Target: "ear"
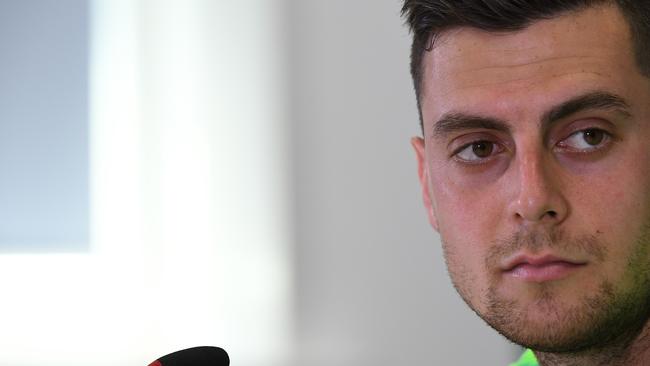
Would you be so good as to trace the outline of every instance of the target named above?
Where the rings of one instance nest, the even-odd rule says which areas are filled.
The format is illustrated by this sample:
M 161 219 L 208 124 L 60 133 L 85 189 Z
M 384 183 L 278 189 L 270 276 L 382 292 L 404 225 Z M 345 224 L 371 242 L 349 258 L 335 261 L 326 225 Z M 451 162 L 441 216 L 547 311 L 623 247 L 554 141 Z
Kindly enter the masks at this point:
M 430 223 L 433 228 L 438 232 L 438 222 L 433 207 L 430 192 L 430 181 L 429 172 L 426 161 L 425 144 L 424 138 L 416 137 L 411 138 L 411 144 L 415 151 L 418 164 L 418 175 L 421 186 L 424 205 L 427 212 Z

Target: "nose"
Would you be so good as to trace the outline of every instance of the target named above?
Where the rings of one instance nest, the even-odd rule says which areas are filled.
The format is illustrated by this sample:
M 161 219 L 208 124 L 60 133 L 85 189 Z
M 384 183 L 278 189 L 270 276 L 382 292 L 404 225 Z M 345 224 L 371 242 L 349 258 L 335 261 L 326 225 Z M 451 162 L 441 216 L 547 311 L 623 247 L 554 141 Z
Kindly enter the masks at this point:
M 563 193 L 559 173 L 552 170 L 552 162 L 547 160 L 540 153 L 531 152 L 522 155 L 519 161 L 515 184 L 517 191 L 511 204 L 511 215 L 517 224 L 554 226 L 564 221 L 569 211 L 569 205 Z

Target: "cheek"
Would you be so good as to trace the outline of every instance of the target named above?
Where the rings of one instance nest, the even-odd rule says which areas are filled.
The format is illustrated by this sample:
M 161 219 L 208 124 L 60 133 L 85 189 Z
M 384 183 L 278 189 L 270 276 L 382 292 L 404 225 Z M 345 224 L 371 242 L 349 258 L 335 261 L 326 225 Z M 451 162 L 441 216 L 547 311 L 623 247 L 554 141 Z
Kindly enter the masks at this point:
M 483 184 L 479 188 L 468 185 L 466 180 L 459 179 L 452 174 L 444 174 L 436 179 L 432 179 L 432 198 L 436 207 L 436 214 L 441 234 L 453 242 L 463 242 L 467 246 L 473 248 L 485 247 L 496 238 L 495 231 L 504 213 L 504 208 L 507 200 L 497 184 Z
M 573 231 L 579 234 L 595 235 L 600 241 L 607 244 L 607 256 L 604 273 L 616 279 L 628 265 L 630 258 L 638 249 L 641 242 L 650 240 L 650 172 L 644 158 L 635 162 L 621 163 L 606 172 L 602 171 L 579 182 L 574 182 L 573 187 L 581 187 L 572 193 L 572 205 L 573 217 L 571 221 Z M 637 165 L 641 161 L 643 165 Z
M 485 266 L 485 259 L 488 251 L 497 237 L 496 232 L 497 224 L 502 213 L 498 198 L 493 194 L 477 193 L 448 181 L 443 182 L 435 182 L 433 190 L 433 197 L 436 202 L 439 227 L 440 234 L 444 243 L 445 255 L 450 274 L 456 287 L 466 301 L 480 307 L 479 302 L 488 285 L 489 274 Z
M 598 225 L 600 229 L 612 229 L 621 228 L 621 231 L 631 233 L 638 232 L 640 223 L 647 221 L 650 217 L 650 167 L 646 161 L 650 156 L 643 157 L 637 155 L 640 162 L 622 161 L 605 169 L 601 169 L 584 176 L 579 177 L 569 186 L 574 187 L 573 200 L 575 215 L 582 215 L 587 219 Z
M 486 272 L 484 261 L 486 254 L 483 248 L 475 243 L 470 239 L 465 237 L 452 237 L 441 232 L 443 239 L 443 244 L 445 259 L 449 275 L 454 287 L 465 302 L 469 304 L 471 308 L 480 313 L 484 312 L 486 308 L 486 301 L 489 284 L 489 273 Z

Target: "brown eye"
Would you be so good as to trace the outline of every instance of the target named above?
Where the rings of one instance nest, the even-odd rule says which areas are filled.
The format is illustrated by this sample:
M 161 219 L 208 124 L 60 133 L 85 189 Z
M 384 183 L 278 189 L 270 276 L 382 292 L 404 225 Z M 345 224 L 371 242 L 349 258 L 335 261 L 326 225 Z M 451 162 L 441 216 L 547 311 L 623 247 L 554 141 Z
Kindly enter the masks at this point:
M 493 142 L 488 141 L 484 140 L 480 140 L 466 145 L 455 153 L 455 156 L 462 161 L 467 162 L 473 163 L 477 163 L 487 159 L 500 152 L 499 145 Z
M 605 137 L 605 133 L 601 130 L 592 129 L 588 130 L 583 131 L 583 137 L 585 142 L 590 145 L 594 146 L 599 145 L 603 141 Z
M 494 144 L 490 142 L 484 141 L 480 141 L 473 144 L 472 145 L 472 150 L 475 155 L 480 158 L 485 158 L 489 157 L 492 153 L 494 149 Z
M 558 144 L 559 147 L 570 151 L 585 152 L 589 152 L 598 150 L 607 146 L 611 139 L 611 135 L 605 130 L 594 128 L 582 130 L 574 133 L 566 139 L 562 141 Z

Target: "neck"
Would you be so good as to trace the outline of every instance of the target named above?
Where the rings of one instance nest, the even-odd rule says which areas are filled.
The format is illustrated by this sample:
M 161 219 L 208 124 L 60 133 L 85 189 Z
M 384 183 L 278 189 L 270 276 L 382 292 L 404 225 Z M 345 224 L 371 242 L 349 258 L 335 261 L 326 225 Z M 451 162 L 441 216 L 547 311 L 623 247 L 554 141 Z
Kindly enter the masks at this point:
M 641 331 L 635 335 L 620 340 L 616 343 L 597 348 L 584 350 L 577 352 L 558 353 L 534 352 L 541 366 L 635 366 L 650 365 L 650 322 L 647 322 Z

